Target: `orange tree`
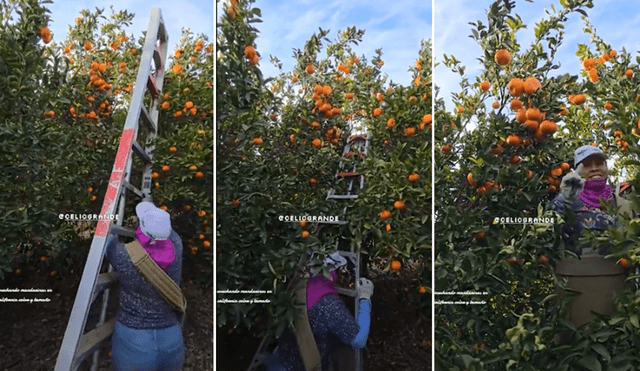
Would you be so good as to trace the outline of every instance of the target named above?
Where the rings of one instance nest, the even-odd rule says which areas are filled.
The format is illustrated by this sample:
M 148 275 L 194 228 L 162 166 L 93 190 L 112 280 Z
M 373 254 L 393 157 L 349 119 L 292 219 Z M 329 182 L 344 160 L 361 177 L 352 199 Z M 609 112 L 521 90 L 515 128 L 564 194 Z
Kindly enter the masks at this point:
M 591 333 L 576 329 L 562 320 L 568 298 L 553 301 L 553 268 L 560 259 L 571 254 L 565 250 L 560 235 L 563 218 L 545 210 L 547 204 L 557 193 L 561 177 L 567 173 L 573 149 L 593 141 L 593 133 L 603 141 L 606 134 L 599 123 L 612 116 L 602 101 L 611 100 L 613 107 L 618 105 L 626 133 L 632 134 L 628 123 L 638 118 L 635 110 L 622 114 L 635 98 L 635 87 L 621 77 L 620 72 L 628 66 L 629 58 L 624 52 L 608 66 L 604 60 L 594 66 L 600 78 L 591 73 L 554 75 L 554 57 L 563 40 L 563 24 L 571 12 L 584 13 L 584 9 L 593 6 L 589 1 L 561 1 L 562 8 L 536 25 L 534 41 L 528 49 L 521 49 L 514 35 L 523 25 L 520 17 L 511 14 L 516 2 L 496 1 L 488 10 L 488 24 L 473 23 L 472 36 L 485 50 L 480 59 L 484 69 L 474 83 L 469 82 L 460 63 L 452 56 L 444 56 L 444 63 L 463 77 L 460 93 L 453 94 L 454 112 L 446 112 L 442 98 L 436 98 L 435 156 L 436 228 L 436 293 L 440 293 L 436 302 L 436 367 L 450 370 L 547 369 L 551 366 L 558 369 L 636 369 L 638 360 L 631 354 L 637 335 L 632 334 L 638 319 L 624 319 L 630 309 L 617 313 L 612 320 L 598 319 L 591 324 Z M 610 251 L 618 255 L 632 252 L 628 228 L 612 232 Z M 555 217 L 555 226 L 538 223 L 523 225 L 499 224 L 498 217 Z M 622 138 L 618 143 L 620 150 L 633 151 L 634 145 Z M 571 341 L 564 345 L 557 342 L 559 333 L 571 333 Z M 624 304 L 635 303 L 630 293 L 618 299 L 620 310 Z M 608 45 L 596 41 L 597 53 L 609 52 Z M 581 58 L 594 56 L 585 46 L 578 53 Z M 473 300 L 483 305 L 454 304 Z M 592 237 L 594 243 L 602 244 L 604 240 Z M 467 291 L 481 293 L 445 295 Z
M 375 107 L 365 121 L 371 139 L 370 148 L 362 167 L 366 182 L 366 186 L 355 203 L 350 227 L 353 241 L 363 241 L 371 253 L 385 258 L 388 268 L 395 269 L 390 264 L 395 261 L 400 262 L 400 270 L 412 260 L 420 261 L 420 281 L 416 283 L 415 300 L 419 301 L 424 315 L 431 304 L 426 293 L 430 291 L 431 270 L 427 268 L 431 259 L 431 137 L 432 125 L 431 102 L 431 44 L 423 41 L 416 63 L 409 69 L 412 73 L 412 83 L 408 86 L 392 85 L 383 90 L 374 91 L 370 96 L 359 97 L 370 100 L 369 107 Z
M 31 15 L 32 39 L 32 54 L 35 79 L 38 83 L 30 103 L 20 103 L 17 98 L 6 99 L 23 107 L 21 117 L 32 115 L 31 124 L 35 129 L 25 130 L 24 144 L 14 138 L 6 139 L 8 147 L 23 147 L 17 152 L 33 157 L 34 161 L 16 158 L 14 163 L 21 171 L 22 184 L 12 177 L 6 189 L 15 189 L 16 194 L 24 187 L 25 196 L 14 198 L 10 207 L 9 218 L 20 216 L 19 223 L 2 224 L 13 230 L 6 237 L 16 265 L 33 263 L 38 269 L 67 272 L 74 258 L 82 258 L 84 252 L 77 247 L 90 235 L 80 236 L 84 229 L 91 228 L 59 219 L 58 215 L 66 213 L 99 213 L 126 115 L 144 38 L 130 39 L 124 31 L 134 16 L 125 11 L 113 12 L 108 19 L 101 8 L 92 13 L 85 9 L 75 21 L 65 41 L 55 43 L 43 17 L 41 24 Z M 156 143 L 156 162 L 176 168 L 156 181 L 157 202 L 173 206 L 180 203 L 193 204 L 193 211 L 185 217 L 174 212 L 174 225 L 177 232 L 185 237 L 203 235 L 211 241 L 210 222 L 212 191 L 206 192 L 211 187 L 213 167 L 212 144 L 206 129 L 212 127 L 212 110 L 210 98 L 212 94 L 213 48 L 204 35 L 195 36 L 185 33 L 178 46 L 180 52 L 170 59 L 171 70 L 166 73 L 162 102 L 176 109 L 170 112 L 163 107 L 159 118 L 160 136 Z M 186 250 L 199 271 L 205 265 L 199 280 L 210 285 L 211 255 L 204 248 L 200 254 L 194 247 Z M 44 10 L 26 2 L 15 2 L 28 17 L 33 9 Z M 21 76 L 24 72 L 12 71 L 7 76 Z M 16 89 L 26 95 L 27 87 Z M 12 259 L 7 259 L 8 269 L 13 265 Z M 186 101 L 192 102 L 190 108 L 186 108 Z M 134 175 L 132 182 L 140 184 Z
M 428 46 L 422 48 L 420 57 L 426 69 L 414 70 L 424 80 L 414 86 L 387 93 L 383 86 L 381 50 L 369 61 L 353 52 L 350 45 L 361 40 L 364 32 L 353 27 L 339 33 L 335 41 L 327 40 L 328 32 L 323 30 L 312 36 L 301 50 L 295 50 L 296 64 L 292 72 L 283 72 L 275 78 L 264 79 L 259 68 L 264 61 L 255 47 L 256 29 L 251 25 L 259 22 L 260 10 L 241 1 L 231 1 L 218 25 L 217 88 L 216 120 L 217 124 L 217 242 L 216 246 L 218 290 L 264 290 L 268 293 L 218 295 L 218 325 L 251 329 L 256 326 L 277 337 L 292 323 L 297 311 L 292 294 L 286 291 L 288 280 L 313 250 L 323 253 L 333 250 L 339 241 L 353 248 L 364 242 L 368 253 L 411 258 L 427 254 L 428 239 L 418 235 L 426 230 L 426 221 L 422 216 L 428 202 L 428 123 L 421 118 L 430 112 L 430 78 Z M 370 154 L 361 168 L 367 177 L 366 192 L 353 204 L 325 201 L 330 188 L 338 188 L 337 194 L 343 193 L 344 182 L 335 179 L 339 161 L 352 165 L 358 156 L 341 156 L 346 140 L 356 127 L 374 129 Z M 285 216 L 312 216 L 331 215 L 350 222 L 348 226 L 339 227 L 310 223 L 294 223 L 287 221 Z M 396 216 L 388 233 L 379 216 L 383 208 L 390 208 L 398 200 L 405 201 L 405 209 Z M 383 128 L 390 114 L 396 115 L 400 127 L 377 137 L 377 131 Z M 271 300 L 266 305 L 240 301 L 252 299 Z M 402 130 L 414 125 L 415 135 L 404 136 Z M 420 182 L 407 180 L 413 172 L 420 173 Z M 403 245 L 390 244 L 390 233 L 397 237 Z M 326 42 L 327 58 L 318 58 Z M 376 169 L 374 159 L 385 164 L 384 169 Z M 381 243 L 366 243 L 381 237 L 387 240 Z M 392 146 L 382 146 L 384 139 L 394 141 Z M 428 285 L 426 280 L 416 283 L 416 297 L 419 285 Z M 345 205 L 351 209 L 346 215 L 341 211 Z M 392 147 L 397 147 L 395 159 L 390 152 Z M 402 166 L 393 170 L 391 161 Z M 383 93 L 393 97 L 385 100 Z M 415 225 L 415 230 L 403 230 Z

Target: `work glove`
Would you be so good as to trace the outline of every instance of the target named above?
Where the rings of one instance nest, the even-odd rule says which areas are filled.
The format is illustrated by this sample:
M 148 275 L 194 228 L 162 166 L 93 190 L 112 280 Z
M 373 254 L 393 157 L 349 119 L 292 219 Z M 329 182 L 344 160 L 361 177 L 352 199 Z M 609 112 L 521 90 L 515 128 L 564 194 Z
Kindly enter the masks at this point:
M 573 172 L 566 175 L 562 180 L 560 187 L 561 193 L 566 201 L 570 203 L 575 201 L 584 188 L 585 182 L 578 173 Z
M 374 288 L 374 284 L 369 280 L 365 278 L 360 278 L 359 281 L 359 285 L 357 289 L 357 296 L 358 300 L 361 299 L 369 299 L 369 301 L 372 294 L 373 294 Z

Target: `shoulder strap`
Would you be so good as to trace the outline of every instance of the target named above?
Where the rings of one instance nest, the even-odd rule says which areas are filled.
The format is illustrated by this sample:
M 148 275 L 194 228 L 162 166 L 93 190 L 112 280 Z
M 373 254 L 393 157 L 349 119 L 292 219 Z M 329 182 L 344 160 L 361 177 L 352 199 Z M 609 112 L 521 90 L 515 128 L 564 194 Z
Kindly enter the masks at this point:
M 183 314 L 186 312 L 187 302 L 180 288 L 170 276 L 161 268 L 157 264 L 149 255 L 138 241 L 134 241 L 125 245 L 127 251 L 133 264 L 157 291 L 174 309 Z
M 618 211 L 618 215 L 623 216 L 628 216 L 629 218 L 633 218 L 633 214 L 630 208 L 629 202 L 623 198 L 619 196 L 620 184 L 618 182 L 615 191 L 613 192 L 615 201 L 616 207 L 619 207 Z
M 308 278 L 301 278 L 293 285 L 292 290 L 296 296 L 298 303 L 302 305 L 302 310 L 295 322 L 295 334 L 300 352 L 306 371 L 320 371 L 322 366 L 320 354 L 308 320 L 306 300 L 306 290 Z

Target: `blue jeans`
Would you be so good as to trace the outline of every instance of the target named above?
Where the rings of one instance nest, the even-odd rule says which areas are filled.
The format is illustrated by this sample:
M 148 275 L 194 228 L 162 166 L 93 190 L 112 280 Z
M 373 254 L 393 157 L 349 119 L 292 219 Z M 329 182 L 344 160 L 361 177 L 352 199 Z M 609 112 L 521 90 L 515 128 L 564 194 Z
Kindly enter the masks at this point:
M 136 329 L 127 327 L 116 321 L 112 341 L 112 365 L 114 371 L 177 371 L 181 369 L 185 361 L 185 350 L 181 326 L 177 325 L 168 328 L 158 329 Z

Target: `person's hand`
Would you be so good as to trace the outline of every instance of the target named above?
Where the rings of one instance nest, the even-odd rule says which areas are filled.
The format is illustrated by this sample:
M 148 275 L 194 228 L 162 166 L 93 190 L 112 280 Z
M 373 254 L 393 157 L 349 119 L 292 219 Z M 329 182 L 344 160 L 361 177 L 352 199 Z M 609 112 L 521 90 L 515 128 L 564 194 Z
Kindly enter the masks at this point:
M 576 172 L 573 172 L 566 175 L 562 180 L 560 187 L 561 192 L 566 201 L 574 201 L 582 191 L 584 187 L 585 183 L 584 179 Z
M 363 298 L 371 300 L 370 299 L 371 295 L 373 294 L 374 288 L 374 284 L 369 280 L 365 278 L 360 278 L 359 281 L 359 285 L 357 291 L 357 296 L 358 300 Z

